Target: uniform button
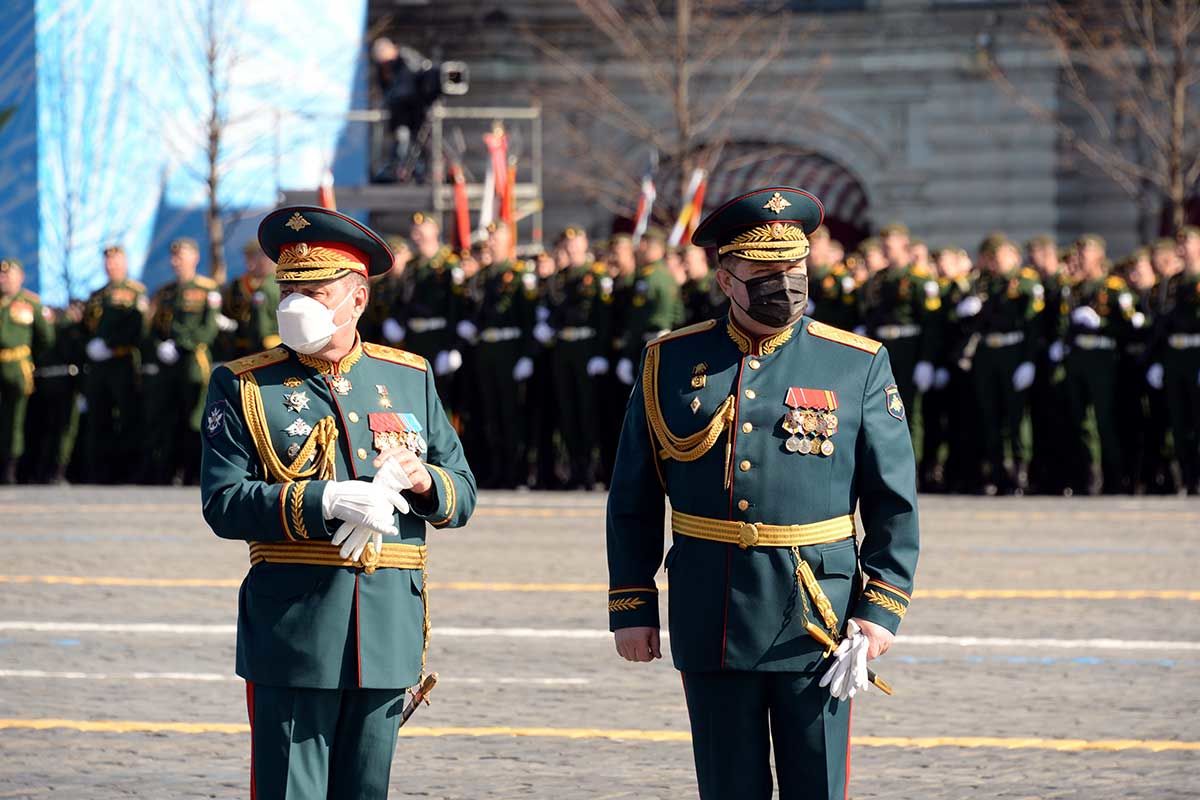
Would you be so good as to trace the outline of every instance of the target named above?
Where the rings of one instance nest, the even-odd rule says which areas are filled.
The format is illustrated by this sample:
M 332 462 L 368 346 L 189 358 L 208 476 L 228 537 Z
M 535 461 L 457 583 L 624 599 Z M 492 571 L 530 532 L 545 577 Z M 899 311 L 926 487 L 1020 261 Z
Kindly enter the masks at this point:
M 738 509 L 742 511 L 746 511 L 749 507 L 749 502 L 745 499 L 739 500 L 737 505 Z
M 742 433 L 750 433 L 753 429 L 753 425 L 749 422 L 745 422 L 742 426 Z
M 367 457 L 367 451 L 360 447 L 357 451 L 357 455 L 361 460 L 365 460 Z
M 351 411 L 348 415 L 349 422 L 356 423 L 359 421 L 359 415 L 355 412 Z
M 739 465 L 739 469 L 744 472 L 749 471 L 751 467 L 751 462 L 748 460 L 742 460 Z
M 756 392 L 752 389 L 746 389 L 745 392 L 745 397 L 749 399 L 754 399 L 756 396 Z
M 761 362 L 756 359 L 752 359 L 748 362 L 749 368 L 756 370 L 760 368 Z

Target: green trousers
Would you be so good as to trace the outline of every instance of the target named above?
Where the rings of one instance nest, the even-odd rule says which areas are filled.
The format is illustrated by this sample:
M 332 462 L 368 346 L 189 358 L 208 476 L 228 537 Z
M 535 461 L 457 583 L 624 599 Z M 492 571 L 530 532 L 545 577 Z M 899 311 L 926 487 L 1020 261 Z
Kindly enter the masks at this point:
M 140 444 L 143 433 L 139 422 L 144 410 L 140 394 L 139 359 L 136 355 L 125 355 L 89 365 L 86 372 L 85 393 L 88 408 L 86 429 L 88 461 L 87 480 L 93 483 L 121 483 L 138 477 L 135 473 L 140 456 Z
M 382 800 L 387 797 L 390 772 L 406 690 L 357 689 L 331 690 L 263 686 L 247 682 L 247 702 L 251 733 L 251 800 Z
M 986 479 L 1004 488 L 1010 481 L 1005 466 L 1006 445 L 1016 469 L 1028 459 L 1021 442 L 1020 428 L 1025 406 L 1025 392 L 1018 392 L 1013 385 L 1013 374 L 1025 358 L 1024 344 L 1014 344 L 1009 346 L 992 348 L 981 345 L 975 355 L 973 369 L 975 404 L 982 422 L 979 428 L 982 439 L 982 454 Z
M 487 454 L 490 464 L 488 472 L 489 488 L 512 488 L 525 483 L 527 477 L 523 449 L 526 409 L 519 406 L 521 387 L 513 378 L 513 368 L 523 353 L 523 343 L 519 340 L 498 343 L 481 343 L 476 347 L 478 384 L 475 389 L 481 399 L 482 421 L 487 443 Z
M 571 484 L 578 485 L 591 482 L 592 451 L 597 439 L 596 395 L 598 390 L 598 382 L 587 374 L 587 363 L 595 353 L 595 341 L 564 342 L 560 340 L 553 349 L 551 366 L 559 425 L 568 455 L 571 473 Z
M 720 672 L 687 672 L 682 674 L 691 726 L 700 800 L 769 800 L 772 796 L 771 754 L 772 746 L 780 800 L 844 799 L 848 780 L 851 704 L 832 699 L 827 689 L 819 687 L 816 673 L 724 671 Z
M 1073 452 L 1069 467 L 1071 480 L 1076 493 L 1086 493 L 1091 470 L 1090 448 L 1085 426 L 1088 408 L 1094 411 L 1100 454 L 1104 493 L 1120 492 L 1125 482 L 1122 445 L 1116 412 L 1116 390 L 1117 356 L 1114 350 L 1074 350 L 1066 357 L 1066 373 L 1070 423 L 1073 428 Z
M 28 391 L 24 381 L 0 379 L 0 467 L 10 459 L 18 459 L 24 452 L 24 438 L 25 420 L 29 399 Z

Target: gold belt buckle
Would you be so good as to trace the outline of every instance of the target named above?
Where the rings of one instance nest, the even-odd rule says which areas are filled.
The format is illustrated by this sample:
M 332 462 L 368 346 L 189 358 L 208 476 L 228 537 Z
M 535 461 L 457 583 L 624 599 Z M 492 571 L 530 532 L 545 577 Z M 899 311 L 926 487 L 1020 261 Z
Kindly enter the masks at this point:
M 373 543 L 367 542 L 359 560 L 365 573 L 370 575 L 376 570 L 379 560 L 380 554 L 375 548 Z
M 738 546 L 743 550 L 757 545 L 759 538 L 759 529 L 757 523 L 740 522 L 738 533 L 739 541 Z

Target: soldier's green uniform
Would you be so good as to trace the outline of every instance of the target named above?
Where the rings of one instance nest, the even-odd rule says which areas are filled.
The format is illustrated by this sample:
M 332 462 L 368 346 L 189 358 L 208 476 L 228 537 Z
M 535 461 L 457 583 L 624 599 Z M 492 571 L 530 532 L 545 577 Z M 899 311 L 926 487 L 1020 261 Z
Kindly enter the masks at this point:
M 698 278 L 689 278 L 679 287 L 681 303 L 684 309 L 684 324 L 687 325 L 721 316 L 725 313 L 728 303 L 711 272 Z
M 1036 270 L 1015 267 L 1008 272 L 985 271 L 976 279 L 972 294 L 982 300 L 982 309 L 968 323 L 963 358 L 970 359 L 976 410 L 984 424 L 977 426 L 982 439 L 983 476 L 985 484 L 1006 493 L 1024 487 L 1028 456 L 1021 441 L 1020 428 L 1025 408 L 1026 388 L 1019 391 L 1014 384 L 1014 374 L 1022 364 L 1033 365 L 1036 353 L 1038 315 L 1045 309 L 1044 289 Z M 985 245 L 994 252 L 1003 247 L 1016 248 L 1004 240 Z M 1012 471 L 1006 467 L 1006 445 L 1012 461 Z
M 236 358 L 278 346 L 280 342 L 275 314 L 280 298 L 279 286 L 272 275 L 258 280 L 246 273 L 227 284 L 222 293 L 222 313 L 237 323 L 237 329 L 230 334 L 222 355 L 228 358 Z
M 1068 311 L 1065 294 L 1068 284 L 1064 272 L 1040 275 L 1044 291 L 1045 307 L 1038 316 L 1035 328 L 1036 359 L 1035 364 L 1037 371 L 1029 398 L 1032 445 L 1029 470 L 1031 487 L 1040 493 L 1061 494 L 1069 482 L 1062 468 L 1062 456 L 1074 446 L 1070 436 L 1067 421 L 1068 402 L 1063 364 L 1050 358 L 1050 346 L 1060 339 L 1064 316 Z
M 919 548 L 913 448 L 886 350 L 878 342 L 805 318 L 773 335 L 757 340 L 728 319 L 709 321 L 661 337 L 645 348 L 643 366 L 627 409 L 608 506 L 609 613 L 611 629 L 660 625 L 655 575 L 663 562 L 664 499 L 671 500 L 673 541 L 665 560 L 670 586 L 670 644 L 674 665 L 682 671 L 702 800 L 766 800 L 772 796 L 769 755 L 773 743 L 781 800 L 845 796 L 850 707 L 818 686 L 824 648 L 810 631 L 839 639 L 847 619 L 857 617 L 895 631 L 907 610 Z M 782 187 L 749 194 L 719 208 L 695 232 L 697 244 L 729 246 L 731 239 L 751 228 L 755 238 L 793 237 L 794 249 L 774 249 L 759 261 L 803 257 L 808 244 L 795 234 L 815 229 L 822 214 L 818 201 L 802 191 Z M 791 452 L 784 424 L 793 410 L 811 419 L 820 433 L 801 435 L 818 453 Z M 859 548 L 852 517 L 858 507 L 866 530 Z
M 1163 365 L 1163 386 L 1173 439 L 1185 490 L 1192 495 L 1200 494 L 1200 271 L 1185 271 L 1171 277 L 1167 287 L 1167 296 L 1158 328 L 1159 334 L 1154 351 L 1159 363 Z
M 178 476 L 190 482 L 199 445 L 200 420 L 207 381 L 212 367 L 211 349 L 219 331 L 217 317 L 221 307 L 221 298 L 218 284 L 209 277 L 197 274 L 187 281 L 173 281 L 160 288 L 151 298 L 147 338 L 143 352 L 148 417 L 143 444 L 150 453 L 143 481 L 151 483 L 169 482 Z M 163 344 L 173 342 L 176 357 L 173 363 L 164 358 Z
M 599 426 L 597 396 L 601 386 L 600 372 L 590 373 L 594 358 L 602 360 L 605 372 L 609 367 L 605 344 L 611 339 L 612 294 L 613 282 L 601 265 L 589 262 L 559 271 L 549 282 L 544 299 L 549 313 L 547 324 L 555 332 L 550 361 L 559 427 L 567 453 L 571 475 L 569 485 L 590 487 L 594 479 L 593 449 L 596 445 Z
M 957 493 L 968 493 L 977 489 L 979 473 L 977 440 L 972 409 L 976 403 L 970 365 L 961 358 L 967 337 L 964 327 L 967 321 L 959 319 L 955 311 L 959 302 L 971 293 L 971 282 L 966 275 L 955 278 L 938 278 L 941 306 L 931 317 L 930 324 L 938 326 L 937 339 L 943 343 L 936 356 L 934 385 L 922 397 L 922 455 L 920 469 L 922 491 L 942 490 Z
M 423 356 L 432 362 L 438 354 L 455 348 L 455 327 L 463 297 L 463 281 L 458 259 L 448 246 L 443 246 L 429 259 L 417 257 L 407 269 L 411 274 L 401 300 L 401 306 L 393 311 L 405 330 L 404 344 L 406 348 Z
M 920 362 L 934 363 L 940 345 L 931 318 L 941 307 L 941 290 L 934 276 L 924 268 L 911 266 L 882 269 L 870 276 L 859 291 L 859 313 L 867 335 L 881 341 L 887 346 L 898 385 L 906 408 L 912 408 L 916 395 L 916 388 L 913 377 L 915 366 Z
M 625 312 L 622 356 L 635 365 L 646 343 L 675 327 L 680 315 L 681 300 L 679 287 L 663 262 L 657 261 L 641 266 L 638 270 L 628 291 L 629 306 Z
M 426 360 L 408 352 L 361 342 L 336 364 L 281 347 L 230 362 L 214 371 L 204 412 L 202 490 L 204 516 L 217 536 L 248 541 L 251 566 L 239 593 L 237 673 L 246 679 L 252 743 L 252 793 L 260 799 L 385 797 L 405 690 L 420 679 L 429 629 L 424 575 L 427 523 L 439 528 L 463 526 L 475 505 L 475 484 L 458 439 L 443 410 Z M 412 513 L 392 517 L 399 537 L 387 537 L 380 552 L 369 544 L 360 559 L 347 562 L 329 541 L 340 522 L 324 518 L 322 497 L 329 481 L 373 480 L 376 453 L 398 444 L 411 448 L 429 466 L 434 488 L 428 499 L 411 496 Z M 275 210 L 260 224 L 260 242 L 290 281 L 331 279 L 324 260 L 307 261 L 294 245 L 306 242 L 347 242 L 368 258 L 357 271 L 376 270 L 387 247 L 371 232 L 333 211 L 303 207 Z M 286 226 L 296 213 L 307 225 Z
M 830 265 L 819 266 L 809 265 L 809 289 L 812 302 L 811 315 L 814 319 L 845 330 L 852 330 L 859 325 L 858 286 L 852 274 L 843 261 Z
M 0 482 L 15 483 L 17 461 L 23 455 L 25 447 L 24 427 L 29 398 L 34 392 L 34 365 L 53 344 L 53 330 L 44 315 L 40 298 L 34 293 L 22 288 L 13 294 L 0 297 Z M 0 271 L 24 273 L 21 264 L 12 260 L 1 260 Z
M 1069 311 L 1063 318 L 1063 338 L 1068 348 L 1065 363 L 1070 422 L 1073 442 L 1068 462 L 1071 487 L 1077 494 L 1090 491 L 1090 456 L 1085 422 L 1089 408 L 1093 410 L 1100 451 L 1104 493 L 1121 492 L 1126 485 L 1119 421 L 1116 415 L 1116 381 L 1118 352 L 1132 329 L 1131 319 L 1136 312 L 1133 296 L 1124 280 L 1116 276 L 1111 275 L 1079 282 L 1071 287 L 1067 303 Z M 1083 308 L 1091 308 L 1099 316 L 1099 327 L 1091 327 L 1081 322 L 1077 312 Z
M 91 338 L 88 347 L 89 360 L 85 383 L 85 393 L 88 408 L 86 431 L 89 481 L 95 483 L 118 483 L 135 477 L 136 465 L 141 464 L 140 453 L 142 403 L 138 393 L 141 386 L 141 343 L 147 306 L 146 289 L 139 281 L 127 279 L 111 281 L 90 296 L 85 311 L 85 326 Z M 96 353 L 97 344 L 102 352 Z
M 39 482 L 63 483 L 66 479 L 66 474 L 75 446 L 79 423 L 78 395 L 82 377 L 80 366 L 84 364 L 87 333 L 82 320 L 82 303 L 73 300 L 74 310 L 65 310 L 58 313 L 54 323 L 54 345 L 39 362 L 35 377 L 37 382 L 38 400 L 33 409 L 38 421 L 33 423 L 40 434 L 34 454 L 33 474 Z

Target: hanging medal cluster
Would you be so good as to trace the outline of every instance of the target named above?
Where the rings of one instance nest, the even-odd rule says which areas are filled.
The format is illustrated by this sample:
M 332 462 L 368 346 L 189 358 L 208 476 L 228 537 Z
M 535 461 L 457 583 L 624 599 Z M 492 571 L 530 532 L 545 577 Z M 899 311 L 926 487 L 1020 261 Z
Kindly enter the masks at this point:
M 833 391 L 821 389 L 790 387 L 784 401 L 788 409 L 781 422 L 782 429 L 790 435 L 784 445 L 787 452 L 808 455 L 830 456 L 836 451 L 832 437 L 838 432 L 837 397 Z

